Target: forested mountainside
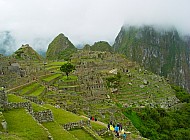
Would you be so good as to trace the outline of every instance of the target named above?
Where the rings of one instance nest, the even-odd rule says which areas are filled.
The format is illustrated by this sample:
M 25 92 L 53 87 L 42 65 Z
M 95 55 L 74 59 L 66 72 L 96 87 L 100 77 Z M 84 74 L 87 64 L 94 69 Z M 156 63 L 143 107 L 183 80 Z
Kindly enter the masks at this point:
M 139 27 L 133 26 L 122 26 L 121 30 L 116 38 L 113 46 L 115 51 L 126 55 L 127 58 L 133 61 L 136 61 L 147 69 L 155 73 L 165 77 L 169 79 L 170 83 L 179 85 L 186 88 L 190 92 L 190 39 L 188 36 L 184 37 L 180 36 L 178 32 L 175 28 L 164 29 L 153 26 L 143 26 Z

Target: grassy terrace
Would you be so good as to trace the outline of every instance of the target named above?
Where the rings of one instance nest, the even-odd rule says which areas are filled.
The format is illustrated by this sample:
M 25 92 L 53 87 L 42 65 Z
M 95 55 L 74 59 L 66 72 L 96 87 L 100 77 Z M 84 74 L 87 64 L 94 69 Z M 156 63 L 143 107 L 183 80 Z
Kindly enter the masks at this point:
M 67 62 L 50 62 L 50 64 L 49 62 L 47 66 L 60 66 L 66 63 Z
M 94 130 L 104 129 L 107 128 L 107 127 L 103 125 L 97 124 L 97 122 L 91 121 L 91 125 Z
M 27 86 L 21 89 L 20 90 L 20 95 L 23 95 L 30 91 L 39 86 L 39 83 L 34 83 L 32 84 Z
M 54 121 L 55 122 L 48 122 L 41 124 L 45 127 L 46 127 L 53 137 L 54 140 L 76 140 L 76 138 L 71 134 L 67 131 L 63 129 L 63 127 L 58 124 L 58 123 Z
M 68 82 L 75 81 L 79 78 L 78 77 L 73 75 L 69 75 L 68 79 L 67 80 L 67 76 L 63 76 L 63 77 L 59 79 L 65 82 Z
M 80 120 L 87 120 L 79 116 L 77 116 L 77 115 L 70 112 L 64 110 L 60 108 L 56 108 L 51 105 L 46 104 L 46 105 L 43 106 L 46 107 L 52 110 L 54 116 L 54 120 L 60 124 L 65 124 L 71 122 L 76 122 Z
M 82 140 L 95 140 L 93 137 L 82 129 L 76 129 L 69 131 L 69 132 L 74 135 L 77 139 Z
M 62 74 L 58 73 L 53 75 L 52 75 L 43 79 L 42 80 L 46 82 L 49 82 L 56 78 L 60 77 Z
M 169 84 L 166 83 L 166 81 L 160 82 L 161 78 L 161 77 L 155 75 L 147 72 L 149 74 L 144 74 L 144 72 L 138 72 L 138 70 L 132 69 L 131 68 L 130 72 L 132 75 L 132 77 L 128 77 L 127 75 L 122 75 L 120 83 L 120 85 L 124 85 L 121 87 L 120 88 L 120 93 L 116 95 L 112 95 L 118 100 L 124 102 L 134 102 L 140 100 L 138 99 L 144 100 L 149 99 L 150 96 L 154 98 L 155 101 L 158 98 L 164 97 L 165 98 L 174 94 L 173 90 L 171 89 Z M 148 85 L 144 84 L 143 80 L 147 80 L 148 81 Z M 145 87 L 140 87 L 142 85 Z M 132 83 L 130 86 L 129 83 Z M 164 82 L 165 84 L 162 83 Z
M 59 69 L 61 67 L 59 66 L 50 66 L 45 68 L 46 70 Z
M 32 102 L 30 103 L 32 103 L 32 107 L 34 112 L 39 112 L 40 111 L 47 110 L 47 108 Z
M 75 85 L 71 86 L 59 86 L 59 88 L 72 88 L 79 87 L 79 85 Z
M 27 102 L 27 100 L 23 99 L 20 97 L 13 94 L 9 94 L 7 95 L 8 97 L 8 102 Z
M 45 87 L 44 86 L 40 86 L 39 88 L 30 94 L 28 95 L 33 96 L 39 96 L 45 89 Z
M 27 113 L 26 113 L 25 109 L 13 109 L 15 110 L 5 111 L 4 110 L 3 114 L 6 120 L 8 125 L 7 126 L 7 130 L 10 135 L 14 135 L 19 138 L 23 140 L 38 140 L 36 139 L 43 140 L 41 139 L 46 140 L 48 139 L 48 136 L 44 129 L 36 123 L 36 122 L 32 117 L 32 116 Z
M 4 133 L 0 135 L 0 140 L 24 140 L 20 138 L 19 137 L 15 137 L 15 135 L 12 135 Z

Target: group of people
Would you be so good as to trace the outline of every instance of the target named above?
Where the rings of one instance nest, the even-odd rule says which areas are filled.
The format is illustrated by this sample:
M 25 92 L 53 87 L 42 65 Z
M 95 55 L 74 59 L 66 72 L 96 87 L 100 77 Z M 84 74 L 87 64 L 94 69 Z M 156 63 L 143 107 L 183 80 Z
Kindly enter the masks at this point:
M 108 122 L 108 130 L 115 132 L 115 136 L 117 137 L 121 137 L 124 139 L 122 140 L 126 140 L 127 136 L 127 135 L 122 127 L 122 124 L 120 123 L 119 122 L 116 126 L 111 120 L 109 124 Z
M 95 121 L 97 121 L 97 118 L 96 118 L 92 116 L 91 115 L 90 120 Z

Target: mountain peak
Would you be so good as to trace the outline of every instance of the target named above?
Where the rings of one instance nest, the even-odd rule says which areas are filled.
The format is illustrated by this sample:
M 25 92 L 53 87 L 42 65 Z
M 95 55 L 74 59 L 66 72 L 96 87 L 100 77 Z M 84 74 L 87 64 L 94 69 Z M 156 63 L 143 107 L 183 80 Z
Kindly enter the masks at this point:
M 109 43 L 105 41 L 99 41 L 97 42 L 96 42 L 91 46 L 87 44 L 85 45 L 83 49 L 85 50 L 98 51 L 103 51 L 112 52 L 113 50 Z
M 24 44 L 26 45 L 22 45 L 15 53 L 14 51 L 13 57 L 17 58 L 15 59 L 24 60 L 42 60 L 42 57 L 28 44 Z
M 76 50 L 75 46 L 74 46 L 68 38 L 69 37 L 67 37 L 62 33 L 61 33 L 56 37 L 55 38 L 50 44 L 49 43 L 48 49 L 46 53 L 46 58 L 50 60 L 66 59 L 71 56 L 72 52 L 75 52 Z
M 172 27 L 166 27 L 150 25 L 145 25 L 143 26 L 123 26 L 120 32 L 116 38 L 113 46 L 115 51 L 126 55 L 127 58 L 133 61 L 135 61 L 143 66 L 147 69 L 155 73 L 165 77 L 169 79 L 172 84 L 176 84 L 186 88 L 190 92 L 189 74 L 190 76 L 190 65 L 188 61 L 190 57 L 189 52 L 187 40 L 186 43 L 183 38 L 179 34 L 175 27 L 171 26 Z

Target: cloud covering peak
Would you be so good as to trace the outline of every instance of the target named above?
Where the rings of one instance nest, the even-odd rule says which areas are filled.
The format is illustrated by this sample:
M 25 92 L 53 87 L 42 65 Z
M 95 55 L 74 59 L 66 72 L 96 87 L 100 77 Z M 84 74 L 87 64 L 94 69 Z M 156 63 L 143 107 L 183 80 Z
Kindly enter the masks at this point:
M 165 26 L 174 26 L 183 33 L 190 34 L 190 17 L 189 19 L 190 7 L 189 9 L 190 1 L 188 0 L 119 0 L 51 0 L 4 0 L 0 0 L 0 32 L 5 31 L 10 31 L 16 39 L 18 43 L 17 49 L 23 43 L 29 43 L 33 47 L 37 49 L 47 49 L 48 43 L 56 36 L 62 31 L 75 45 L 85 43 L 93 44 L 93 42 L 101 40 L 105 40 L 111 43 L 113 42 L 121 27 L 124 23 L 130 25 L 155 24 Z M 34 42 L 36 40 L 42 40 L 40 45 Z

